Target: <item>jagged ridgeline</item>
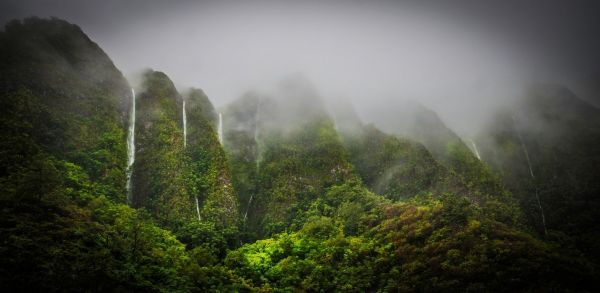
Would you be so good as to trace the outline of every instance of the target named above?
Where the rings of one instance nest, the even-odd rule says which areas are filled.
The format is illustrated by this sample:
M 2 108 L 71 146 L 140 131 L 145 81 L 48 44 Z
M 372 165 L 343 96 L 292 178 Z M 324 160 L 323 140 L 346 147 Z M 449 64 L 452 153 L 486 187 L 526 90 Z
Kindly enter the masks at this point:
M 269 93 L 249 93 L 218 113 L 202 90 L 191 89 L 179 94 L 165 73 L 147 70 L 135 94 L 105 53 L 76 26 L 61 20 L 32 18 L 10 22 L 0 34 L 0 207 L 0 283 L 6 292 L 282 292 L 342 291 L 353 292 L 444 291 L 590 291 L 597 286 L 596 267 L 564 238 L 536 238 L 509 220 L 519 209 L 486 185 L 488 168 L 466 149 L 458 163 L 469 162 L 465 171 L 438 158 L 426 143 L 382 131 L 339 113 L 330 117 L 314 87 L 302 76 L 292 76 Z M 532 154 L 529 165 L 536 178 L 547 178 L 539 158 Z M 592 189 L 578 190 L 589 203 L 595 188 L 592 175 L 579 179 Z M 533 154 L 532 135 L 523 129 L 522 139 Z M 127 142 L 135 143 L 135 161 L 129 160 Z M 585 162 L 574 157 L 569 173 Z M 587 146 L 589 156 L 594 142 L 574 136 Z M 491 157 L 482 139 L 481 158 Z M 529 169 L 522 162 L 517 174 Z M 585 243 L 583 231 L 576 243 Z M 596 134 L 589 128 L 581 133 Z M 502 169 L 503 176 L 512 169 Z
M 360 132 L 352 131 L 342 131 L 350 149 L 354 150 L 355 165 L 366 174 L 382 174 L 375 177 L 378 181 L 371 185 L 378 189 L 387 188 L 399 197 L 408 193 L 409 197 L 420 192 L 432 192 L 436 194 L 450 192 L 468 198 L 482 207 L 496 219 L 509 224 L 521 222 L 521 214 L 516 200 L 504 187 L 500 177 L 496 174 L 481 160 L 477 146 L 473 140 L 468 140 L 474 149 L 471 149 L 450 129 L 443 123 L 436 113 L 413 101 L 404 101 L 400 100 L 391 106 L 377 108 L 380 115 L 371 117 L 375 124 L 390 135 L 383 133 L 372 127 L 364 129 Z M 407 190 L 395 190 L 399 188 L 410 188 Z M 371 156 L 373 160 L 363 157 Z M 388 189 L 384 194 L 390 194 Z

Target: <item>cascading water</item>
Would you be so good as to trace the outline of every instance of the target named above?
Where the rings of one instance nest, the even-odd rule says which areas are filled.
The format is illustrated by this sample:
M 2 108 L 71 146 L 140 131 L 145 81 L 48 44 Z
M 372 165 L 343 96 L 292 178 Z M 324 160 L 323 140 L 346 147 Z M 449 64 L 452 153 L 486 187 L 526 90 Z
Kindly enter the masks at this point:
M 135 92 L 133 88 L 131 88 L 132 104 L 130 115 L 128 132 L 127 143 L 127 154 L 128 156 L 126 173 L 127 179 L 126 187 L 127 193 L 127 202 L 130 206 L 132 203 L 131 184 L 131 179 L 133 170 L 132 168 L 135 158 L 135 131 L 136 109 L 136 97 Z
M 182 109 L 183 115 L 183 133 L 184 145 L 184 149 L 187 145 L 187 124 L 186 107 L 186 103 L 184 99 L 183 101 L 183 111 Z
M 186 102 L 187 101 L 183 100 L 182 110 L 183 126 L 183 132 L 184 148 L 188 147 L 187 146 L 187 119 L 186 106 Z M 199 202 L 197 195 L 195 198 L 196 210 L 199 222 L 200 221 L 201 221 Z
M 538 207 L 541 213 L 542 223 L 544 229 L 544 233 L 547 234 L 545 215 L 541 202 L 539 195 L 535 177 L 533 171 L 531 162 L 528 150 L 524 141 L 518 129 L 515 117 L 512 117 L 515 131 L 521 144 L 522 149 L 524 153 L 529 170 L 534 186 L 536 199 L 537 201 Z
M 258 171 L 259 165 L 259 160 L 260 162 L 258 146 L 259 132 L 260 128 L 259 125 L 260 121 L 261 99 L 259 98 L 257 105 L 255 117 L 254 130 L 254 139 L 256 146 L 256 152 L 255 156 L 256 164 L 256 168 Z
M 481 157 L 478 151 L 478 149 L 476 143 L 471 139 L 469 139 L 470 142 L 473 147 L 476 157 L 480 160 L 481 160 Z
M 199 201 L 197 196 L 195 197 L 196 205 L 196 209 L 199 222 L 200 220 L 201 222 L 200 210 L 199 205 Z
M 258 173 L 260 159 L 259 161 L 258 142 L 259 131 L 260 113 L 261 99 L 259 99 L 257 105 L 255 116 L 254 127 L 254 139 L 256 146 L 256 169 Z M 253 194 L 251 194 L 246 209 L 243 220 L 245 223 L 253 198 Z
M 223 122 L 222 113 L 219 113 L 218 118 L 219 116 L 218 129 L 218 135 L 219 141 L 222 145 L 223 143 Z
M 185 109 L 185 100 L 183 100 L 183 109 L 181 110 L 183 115 L 183 148 L 187 148 L 187 113 Z M 201 221 L 200 214 L 200 203 L 198 202 L 198 198 L 196 195 L 196 212 L 198 215 L 198 221 Z
M 253 195 L 251 195 L 249 199 L 248 203 L 244 216 L 243 221 L 245 222 L 247 218 L 248 213 L 250 208 L 251 203 L 253 199 Z

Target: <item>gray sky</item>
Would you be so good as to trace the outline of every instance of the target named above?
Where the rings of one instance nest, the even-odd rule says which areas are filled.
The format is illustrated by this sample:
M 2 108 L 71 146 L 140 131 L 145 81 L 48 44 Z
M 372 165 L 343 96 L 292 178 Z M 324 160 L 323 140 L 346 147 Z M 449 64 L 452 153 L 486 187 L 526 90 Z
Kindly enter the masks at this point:
M 79 0 L 56 1 L 4 0 L 0 2 L 0 22 L 28 16 L 56 16 L 77 24 L 108 53 L 118 67 L 129 77 L 147 67 L 166 72 L 179 87 L 194 86 L 204 89 L 216 106 L 221 106 L 252 89 L 267 89 L 279 80 L 292 73 L 301 72 L 314 82 L 321 94 L 335 103 L 335 99 L 349 99 L 366 120 L 390 99 L 406 98 L 418 100 L 438 112 L 449 125 L 461 132 L 469 132 L 489 114 L 490 110 L 518 95 L 521 85 L 533 80 L 555 81 L 572 85 L 578 80 L 598 73 L 600 61 L 600 10 L 599 1 L 372 1 L 127 1 L 109 0 L 101 1 Z

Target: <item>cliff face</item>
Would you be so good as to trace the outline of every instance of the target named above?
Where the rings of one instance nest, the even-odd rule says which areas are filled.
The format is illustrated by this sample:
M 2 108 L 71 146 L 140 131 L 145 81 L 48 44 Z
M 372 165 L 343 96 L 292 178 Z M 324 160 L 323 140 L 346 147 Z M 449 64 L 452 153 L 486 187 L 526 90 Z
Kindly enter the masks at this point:
M 304 214 L 312 202 L 323 196 L 327 188 L 344 182 L 356 176 L 346 158 L 346 154 L 331 119 L 327 114 L 319 97 L 310 84 L 302 76 L 293 76 L 280 83 L 277 93 L 265 94 L 249 93 L 227 108 L 224 115 L 225 137 L 225 146 L 233 168 L 235 186 L 239 193 L 247 231 L 255 235 L 270 235 L 291 227 L 295 227 L 304 220 Z
M 137 97 L 136 140 L 136 158 L 133 168 L 133 198 L 134 206 L 147 208 L 161 224 L 174 230 L 186 230 L 189 223 L 195 221 L 211 223 L 221 227 L 236 227 L 238 218 L 237 201 L 234 194 L 226 158 L 211 123 L 205 115 L 212 110 L 212 106 L 205 95 L 200 90 L 192 90 L 183 98 L 177 91 L 173 84 L 164 73 L 150 71 L 145 74 L 144 89 Z M 185 126 L 183 111 L 184 99 L 186 103 Z
M 579 99 L 566 88 L 553 85 L 537 85 L 532 88 L 517 106 L 501 110 L 489 121 L 488 126 L 478 137 L 482 150 L 482 155 L 490 166 L 500 173 L 508 187 L 519 200 L 529 225 L 535 228 L 538 233 L 564 233 L 573 237 L 580 248 L 592 254 L 597 260 L 600 256 L 592 247 L 596 247 L 600 240 L 600 236 L 596 231 L 600 202 L 597 195 L 600 190 L 600 179 L 595 168 L 600 162 L 600 156 L 597 151 L 600 144 L 600 110 Z
M 119 202 L 124 202 L 126 148 L 125 144 L 127 116 L 130 101 L 129 86 L 107 55 L 76 26 L 58 19 L 46 20 L 32 18 L 22 21 L 14 21 L 7 24 L 4 31 L 0 33 L 0 78 L 3 128 L 3 166 L 27 164 L 27 159 L 39 155 L 47 155 L 71 162 L 81 167 L 91 180 L 102 185 L 108 196 Z M 14 167 L 6 167 L 3 174 L 9 176 Z
M 598 242 L 598 143 L 600 111 L 573 97 L 567 90 L 549 88 L 535 91 L 523 104 L 500 113 L 477 141 L 482 162 L 433 113 L 417 109 L 416 133 L 385 132 L 364 123 L 351 111 L 328 114 L 317 92 L 305 78 L 295 75 L 281 83 L 272 93 L 249 93 L 225 109 L 221 120 L 205 93 L 194 88 L 181 96 L 164 72 L 147 71 L 134 101 L 126 81 L 107 56 L 75 26 L 60 20 L 31 19 L 9 23 L 0 35 L 0 255 L 0 284 L 11 292 L 135 292 L 374 291 L 592 291 L 597 288 Z M 131 207 L 126 204 L 127 129 L 133 108 L 135 100 L 135 159 L 132 169 Z M 531 227 L 538 228 L 543 207 L 548 234 L 534 233 L 516 221 L 522 209 L 529 218 Z M 520 208 L 484 162 L 496 170 L 520 201 Z
M 220 227 L 235 227 L 238 222 L 238 201 L 233 189 L 231 174 L 225 153 L 218 139 L 217 133 L 218 119 L 212 104 L 206 95 L 201 90 L 193 89 L 186 94 L 187 132 L 187 140 L 186 153 L 189 158 L 190 178 L 188 185 L 191 195 L 198 198 L 201 219 L 213 221 Z
M 6 290 L 26 292 L 93 291 L 152 291 L 169 290 L 186 285 L 185 277 L 181 278 L 184 247 L 172 234 L 153 225 L 144 215 L 126 206 L 126 132 L 131 104 L 131 91 L 126 81 L 105 53 L 76 26 L 61 20 L 30 18 L 23 21 L 11 21 L 0 34 L 0 177 L 0 199 L 2 210 L 0 221 L 0 237 L 5 240 L 0 245 L 0 280 Z M 170 257 L 169 263 L 162 260 L 163 256 Z
M 149 210 L 163 226 L 174 228 L 194 218 L 195 205 L 186 187 L 186 166 L 183 136 L 182 107 L 182 99 L 172 83 L 164 73 L 149 71 L 144 74 L 143 90 L 137 96 L 136 107 L 136 158 L 133 168 L 132 183 L 133 207 L 143 207 Z

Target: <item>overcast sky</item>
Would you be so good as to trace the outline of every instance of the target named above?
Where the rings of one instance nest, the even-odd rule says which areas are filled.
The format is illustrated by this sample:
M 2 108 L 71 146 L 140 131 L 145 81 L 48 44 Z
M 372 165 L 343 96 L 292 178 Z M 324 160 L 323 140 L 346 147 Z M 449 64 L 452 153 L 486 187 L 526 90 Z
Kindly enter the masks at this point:
M 222 106 L 248 90 L 267 88 L 289 74 L 300 72 L 313 82 L 323 96 L 331 100 L 344 99 L 351 101 L 362 116 L 367 118 L 388 100 L 404 98 L 415 99 L 438 112 L 450 126 L 460 131 L 468 131 L 488 115 L 491 109 L 516 96 L 524 83 L 537 80 L 573 84 L 577 80 L 597 77 L 600 61 L 600 1 L 294 1 L 160 1 L 76 0 L 60 1 L 1 0 L 0 5 L 0 22 L 28 16 L 56 16 L 77 24 L 108 53 L 118 67 L 129 77 L 147 67 L 166 72 L 181 89 L 190 85 L 204 89 L 216 106 Z

